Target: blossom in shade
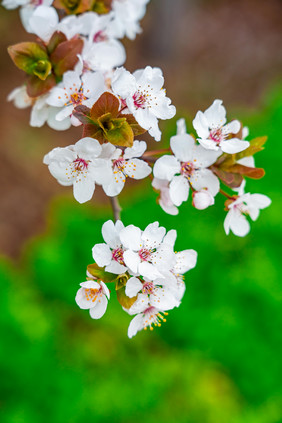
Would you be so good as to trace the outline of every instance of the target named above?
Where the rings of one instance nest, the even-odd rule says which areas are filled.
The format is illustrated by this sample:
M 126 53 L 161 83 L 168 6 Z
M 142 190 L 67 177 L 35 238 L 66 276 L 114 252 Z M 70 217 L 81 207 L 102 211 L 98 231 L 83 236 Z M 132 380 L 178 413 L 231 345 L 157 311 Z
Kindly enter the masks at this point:
M 28 20 L 28 32 L 32 33 L 36 35 L 45 42 L 47 43 L 50 39 L 57 28 L 59 22 L 59 18 L 57 12 L 55 8 L 46 6 L 45 5 L 41 5 L 34 9 L 30 16 Z
M 110 168 L 107 161 L 99 158 L 98 157 L 101 152 L 101 147 L 98 141 L 92 138 L 85 137 L 81 139 L 74 145 L 63 148 L 56 148 L 46 155 L 43 162 L 47 164 L 50 172 L 58 181 L 63 186 L 73 185 L 73 193 L 75 198 L 80 204 L 90 200 L 92 198 L 95 188 L 95 182 L 100 184 L 109 177 Z
M 103 184 L 103 189 L 108 196 L 116 196 L 121 192 L 128 177 L 138 180 L 145 178 L 151 173 L 151 167 L 143 160 L 136 158 L 142 156 L 145 151 L 147 146 L 144 141 L 134 141 L 133 147 L 128 147 L 123 151 L 120 149 L 115 147 L 111 144 L 102 145 L 103 152 L 101 157 L 107 158 L 111 161 L 112 171 L 110 182 L 107 184 Z
M 118 38 L 122 38 L 125 36 L 132 40 L 137 36 L 135 35 L 141 32 L 141 28 L 139 22 L 145 14 L 146 10 L 146 5 L 151 0 L 112 0 L 112 20 L 109 29 L 113 37 Z
M 152 186 L 158 191 L 160 192 L 160 196 L 158 200 L 159 204 L 164 211 L 168 214 L 173 215 L 177 215 L 179 212 L 178 208 L 176 207 L 171 199 L 170 195 L 170 191 L 169 187 L 170 181 L 162 179 L 156 178 L 154 178 L 152 182 Z
M 234 120 L 227 124 L 226 115 L 226 110 L 222 104 L 222 100 L 215 100 L 211 106 L 204 112 L 198 111 L 194 120 L 193 121 L 193 125 L 198 135 L 198 140 L 203 147 L 207 149 L 216 150 L 221 149 L 224 153 L 232 154 L 240 152 L 246 149 L 250 144 L 249 142 L 232 136 L 240 131 L 241 125 L 238 120 Z
M 89 280 L 80 284 L 81 287 L 78 291 L 76 295 L 75 300 L 78 306 L 82 309 L 89 309 L 90 316 L 94 319 L 98 319 L 102 317 L 105 313 L 107 308 L 108 300 L 110 298 L 110 294 L 109 290 L 105 284 L 101 281 Z
M 118 220 L 115 224 L 110 220 L 103 224 L 102 229 L 102 233 L 105 243 L 96 244 L 92 250 L 92 254 L 95 261 L 100 267 L 105 267 L 106 271 L 116 274 L 120 274 L 124 273 L 129 269 L 125 266 L 123 254 L 124 254 L 124 249 L 120 239 L 120 232 L 124 227 L 123 223 Z
M 233 199 L 230 203 L 229 199 L 227 203 L 228 212 L 224 222 L 224 229 L 227 235 L 229 234 L 230 230 L 236 235 L 242 237 L 246 236 L 250 230 L 250 225 L 247 219 L 248 215 L 254 222 L 258 218 L 260 209 L 263 209 L 267 207 L 271 204 L 270 198 L 265 195 L 260 194 L 256 194 L 244 193 L 245 183 L 245 179 L 238 190 L 238 196 L 234 196 L 234 201 Z
M 129 112 L 133 114 L 136 120 L 142 128 L 148 130 L 150 135 L 155 138 L 156 142 L 161 140 L 161 132 L 158 126 L 158 119 L 170 119 L 175 115 L 176 111 L 175 107 L 171 104 L 171 100 L 166 96 L 166 92 L 163 88 L 164 80 L 161 69 L 148 66 L 144 69 L 138 70 L 132 74 L 123 68 L 117 68 L 113 75 L 112 82 L 112 89 L 114 93 L 119 96 L 126 105 Z
M 103 74 L 99 72 L 86 72 L 81 77 L 82 68 L 82 64 L 80 64 L 80 69 L 75 71 L 69 71 L 64 74 L 62 83 L 52 89 L 47 100 L 47 103 L 52 106 L 57 107 L 61 109 L 56 116 L 56 120 L 60 121 L 70 116 L 71 118 L 71 122 L 75 127 L 82 123 L 72 115 L 74 108 L 79 105 L 83 105 L 91 108 L 92 106 L 106 89 Z
M 163 242 L 166 231 L 164 227 L 159 227 L 159 222 L 154 222 L 147 226 L 144 231 L 133 225 L 130 225 L 121 230 L 120 237 L 122 244 L 126 250 L 123 255 L 125 264 L 129 269 L 131 273 L 137 275 L 139 274 L 146 278 L 153 280 L 162 277 L 162 272 L 170 269 L 173 267 L 175 260 L 173 249 L 171 246 Z
M 187 134 L 181 134 L 172 137 L 170 143 L 171 149 L 174 155 L 167 155 L 163 156 L 156 161 L 153 171 L 155 178 L 170 181 L 169 188 L 169 195 L 172 202 L 175 206 L 180 206 L 183 201 L 187 201 L 189 192 L 190 185 L 194 190 L 199 191 L 205 189 L 213 197 L 218 193 L 220 185 L 218 179 L 208 167 L 215 163 L 218 157 L 221 153 L 218 151 L 207 150 L 200 145 L 196 145 L 194 138 Z

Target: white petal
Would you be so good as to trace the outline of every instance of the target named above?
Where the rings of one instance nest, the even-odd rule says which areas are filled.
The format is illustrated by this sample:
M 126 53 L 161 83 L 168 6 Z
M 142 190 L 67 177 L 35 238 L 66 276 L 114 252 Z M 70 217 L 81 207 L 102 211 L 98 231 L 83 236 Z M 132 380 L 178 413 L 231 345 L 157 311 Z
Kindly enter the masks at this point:
M 133 75 L 129 72 L 124 69 L 126 68 L 120 67 L 122 68 L 117 68 L 113 75 L 112 80 L 112 88 L 114 93 L 118 95 L 122 98 L 124 99 L 132 93 L 136 92 L 136 81 Z
M 207 120 L 203 112 L 199 111 L 198 111 L 193 121 L 193 126 L 197 133 L 200 138 L 204 139 L 209 137 L 209 133 L 210 133 L 209 129 L 209 125 Z
M 100 143 L 97 140 L 90 137 L 85 137 L 76 142 L 76 143 L 74 147 L 74 151 L 75 151 L 80 155 L 85 158 L 89 157 L 90 158 L 97 157 L 101 154 L 102 150 Z
M 182 162 L 186 162 L 192 160 L 193 158 L 192 154 L 193 152 L 193 148 L 195 145 L 195 141 L 193 137 L 187 134 L 182 134 L 184 135 L 177 135 L 172 137 L 170 141 L 170 145 L 173 152 L 175 156 L 178 160 Z
M 110 264 L 110 263 L 112 259 L 112 253 L 108 245 L 103 243 L 99 244 L 97 244 L 93 247 L 92 252 L 93 257 L 95 261 L 99 267 L 103 267 Z
M 222 104 L 222 100 L 214 100 L 213 104 L 204 112 L 204 114 L 208 122 L 210 128 L 215 128 L 222 127 L 226 122 L 226 111 L 223 105 Z
M 212 205 L 214 205 L 214 198 L 209 191 L 205 190 L 203 190 L 201 191 L 196 192 L 198 191 L 193 192 L 193 205 L 196 209 L 201 210 L 203 210 Z
M 190 182 L 192 186 L 196 191 L 200 191 L 203 189 L 207 189 L 210 193 L 213 197 L 214 196 L 219 192 L 220 184 L 218 178 L 214 175 L 212 171 L 208 169 L 201 169 L 199 170 L 194 172 L 190 179 Z
M 267 207 L 271 204 L 271 200 L 268 196 L 260 194 L 251 194 L 249 203 L 250 203 L 254 206 L 260 208 L 258 209 L 263 209 Z
M 216 150 L 212 150 L 204 148 L 202 145 L 196 145 L 193 151 L 193 162 L 196 168 L 206 168 L 210 166 L 216 162 L 218 158 L 222 153 L 220 149 Z
M 177 234 L 176 230 L 172 230 L 168 231 L 163 240 L 163 243 L 166 244 L 170 245 L 173 249 L 176 240 Z
M 162 275 L 155 266 L 150 263 L 146 262 L 143 262 L 139 264 L 138 269 L 139 272 L 142 276 L 151 280 L 156 280 L 154 279 L 158 278 L 162 277 Z
M 97 299 L 94 307 L 90 308 L 90 314 L 91 318 L 95 319 L 99 319 L 100 318 L 105 314 L 107 307 L 108 301 L 105 295 L 103 295 L 98 299 Z
M 119 275 L 124 273 L 128 270 L 126 266 L 124 266 L 121 264 L 113 260 L 112 260 L 110 264 L 109 265 L 105 267 L 105 271 L 112 273 L 117 274 Z
M 123 158 L 127 159 L 135 157 L 141 157 L 144 153 L 146 151 L 147 145 L 145 141 L 139 141 L 135 140 L 132 147 L 129 147 L 125 149 Z
M 92 304 L 93 303 L 86 299 L 85 292 L 85 288 L 81 287 L 77 292 L 75 299 L 76 302 L 78 306 L 82 309 L 89 309 L 91 306 Z
M 186 134 L 187 130 L 186 127 L 186 123 L 184 118 L 182 118 L 177 121 L 177 135 L 181 135 Z
M 182 274 L 183 274 L 192 269 L 196 266 L 197 261 L 197 257 L 198 255 L 196 251 L 192 249 L 187 249 L 189 250 L 184 250 L 180 252 L 176 253 L 176 264 L 174 268 L 175 273 Z
M 138 292 L 142 290 L 143 285 L 138 278 L 134 277 L 131 277 L 127 282 L 125 289 L 125 294 L 129 297 L 131 298 L 136 296 Z
M 120 235 L 120 239 L 124 247 L 131 250 L 137 251 L 142 247 L 141 234 L 141 229 L 133 225 L 130 225 L 121 230 Z
M 169 190 L 171 201 L 177 206 L 181 206 L 182 202 L 187 201 L 189 193 L 189 184 L 187 180 L 184 176 L 180 175 L 178 176 L 174 176 L 170 184 Z
M 138 272 L 138 266 L 140 262 L 140 258 L 138 254 L 130 250 L 126 250 L 123 255 L 126 266 L 135 274 L 139 273 Z
M 166 231 L 164 227 L 159 227 L 159 223 L 158 222 L 154 222 L 154 223 L 149 224 L 145 229 L 141 237 L 142 238 L 144 247 L 151 249 L 154 249 L 158 247 L 162 241 L 165 235 Z
M 102 235 L 105 242 L 113 249 L 118 247 L 121 243 L 119 235 L 120 231 L 123 227 L 123 226 L 122 222 L 118 221 L 117 221 L 115 225 L 114 222 L 110 220 L 108 220 L 103 224 L 102 229 Z
M 150 298 L 150 304 L 155 307 L 164 311 L 167 310 L 173 309 L 175 307 L 179 305 L 179 303 L 172 294 L 167 288 L 155 288 L 153 296 L 151 293 Z
M 137 334 L 137 332 L 143 329 L 143 318 L 142 314 L 139 314 L 135 316 L 130 323 L 128 329 L 128 337 L 131 338 Z
M 238 120 L 234 120 L 227 124 L 222 128 L 224 133 L 232 134 L 236 134 L 240 131 L 241 125 L 239 121 Z
M 139 159 L 126 160 L 124 170 L 127 175 L 132 178 L 138 180 L 142 179 L 146 177 L 150 174 L 152 170 L 150 166 L 144 161 Z
M 95 184 L 92 178 L 86 177 L 88 176 L 84 177 L 82 174 L 78 180 L 79 177 L 74 181 L 73 186 L 73 191 L 74 197 L 79 203 L 83 203 L 89 201 L 92 197 L 94 193 L 95 188 Z
M 181 167 L 180 163 L 175 156 L 173 156 L 165 155 L 158 159 L 155 164 L 153 169 L 153 173 L 156 178 L 169 181 L 172 179 L 175 174 L 180 173 L 180 169 Z
M 244 150 L 250 146 L 250 144 L 248 141 L 244 141 L 236 138 L 231 138 L 233 139 L 222 141 L 220 144 L 220 146 L 223 152 L 230 154 L 234 154 L 240 152 Z

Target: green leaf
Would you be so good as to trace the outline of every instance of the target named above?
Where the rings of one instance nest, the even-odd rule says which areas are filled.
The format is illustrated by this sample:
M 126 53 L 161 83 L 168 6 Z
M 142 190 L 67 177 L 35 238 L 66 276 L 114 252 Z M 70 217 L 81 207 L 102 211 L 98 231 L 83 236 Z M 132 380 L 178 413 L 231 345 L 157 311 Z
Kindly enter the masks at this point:
M 40 79 L 44 81 L 50 74 L 52 69 L 52 66 L 50 62 L 46 60 L 39 60 L 36 64 L 33 70 L 33 74 L 37 76 Z
M 87 271 L 96 279 L 101 280 L 105 283 L 108 283 L 115 282 L 117 278 L 117 275 L 105 271 L 104 268 L 100 268 L 96 263 L 94 263 L 87 266 Z
M 45 48 L 39 44 L 35 42 L 24 42 L 9 47 L 8 52 L 11 58 L 17 67 L 25 72 L 30 75 L 34 74 L 34 70 L 39 62 L 44 63 L 48 62 L 48 56 Z
M 262 136 L 264 137 L 258 137 L 250 141 L 250 146 L 245 150 L 241 152 L 236 154 L 236 161 L 237 161 L 245 157 L 248 157 L 253 155 L 258 152 L 263 150 L 265 148 L 263 147 L 267 140 L 267 136 Z
M 133 132 L 134 136 L 138 136 L 148 131 L 146 130 L 139 125 L 132 114 L 122 114 L 120 113 L 118 117 L 124 117 L 130 126 Z
M 104 92 L 99 98 L 92 107 L 91 110 L 91 117 L 94 121 L 106 114 L 111 113 L 111 114 L 113 118 L 117 116 L 119 111 L 120 104 L 118 98 L 112 94 L 108 92 Z
M 106 132 L 106 140 L 115 145 L 127 147 L 131 147 L 133 146 L 134 136 L 133 132 L 129 124 L 125 120 L 117 124 L 117 120 L 113 120 L 112 122 L 115 127 L 112 129 Z
M 125 286 L 115 292 L 117 293 L 117 298 L 122 307 L 126 308 L 124 309 L 129 309 L 135 302 L 137 300 L 137 296 L 131 298 L 125 295 Z
M 75 37 L 70 40 L 63 42 L 58 45 L 50 56 L 51 63 L 53 64 L 53 68 L 54 72 L 57 76 L 62 76 L 65 72 L 69 70 L 73 70 L 74 67 L 78 61 L 77 55 L 81 53 L 83 46 L 83 40 Z

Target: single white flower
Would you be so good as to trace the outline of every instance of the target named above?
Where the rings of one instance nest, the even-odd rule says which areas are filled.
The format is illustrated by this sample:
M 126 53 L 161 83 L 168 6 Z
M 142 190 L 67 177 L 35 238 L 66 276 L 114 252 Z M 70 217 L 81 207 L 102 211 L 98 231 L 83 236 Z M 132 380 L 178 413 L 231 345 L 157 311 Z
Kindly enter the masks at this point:
M 249 216 L 254 222 L 258 218 L 260 209 L 263 209 L 267 207 L 271 204 L 270 198 L 265 195 L 260 194 L 256 194 L 244 193 L 244 190 L 246 181 L 244 180 L 238 190 L 238 197 L 231 203 L 228 206 L 229 211 L 228 212 L 224 222 L 224 229 L 227 235 L 229 234 L 230 230 L 236 235 L 242 237 L 246 236 L 250 230 L 250 225 L 246 217 Z
M 141 278 L 133 277 L 127 281 L 126 285 L 125 292 L 128 297 L 132 298 L 138 295 L 137 304 L 141 303 L 145 304 L 149 301 L 150 305 L 162 310 L 169 310 L 175 307 L 179 307 L 180 302 L 176 300 L 174 296 L 170 290 L 168 285 L 163 283 L 165 279 L 156 279 L 154 282 L 147 278 L 144 278 L 144 282 L 139 279 Z M 130 310 L 136 310 L 136 304 L 134 308 L 134 303 Z
M 47 8 L 51 6 L 54 0 L 28 0 L 20 9 L 20 17 L 23 25 L 26 31 L 30 33 L 35 33 L 32 26 L 30 24 L 30 20 L 37 9 L 42 6 L 47 7 Z M 48 27 L 50 32 L 52 26 L 54 29 L 53 33 L 56 29 L 54 24 L 57 19 L 55 16 L 54 12 L 47 12 L 47 15 L 45 17 L 44 24 L 47 28 L 42 28 L 38 30 L 45 35 Z M 38 27 L 35 22 L 35 31 L 37 31 Z M 50 21 L 46 20 L 49 16 Z M 41 13 L 41 18 L 44 18 L 44 17 Z
M 97 244 L 93 247 L 92 252 L 93 257 L 96 263 L 101 267 L 105 267 L 105 271 L 116 274 L 120 274 L 124 273 L 128 270 L 124 262 L 124 256 L 123 258 L 124 250 L 120 238 L 120 233 L 124 226 L 122 222 L 118 220 L 115 224 L 113 221 L 109 220 L 103 224 L 102 229 L 102 233 L 105 243 Z
M 175 259 L 173 250 L 171 246 L 162 242 L 166 232 L 165 227 L 159 227 L 159 222 L 155 222 L 148 225 L 143 232 L 137 227 L 133 225 L 130 225 L 121 230 L 120 237 L 122 244 L 126 250 L 123 254 L 125 264 L 135 276 L 139 274 L 151 280 L 163 277 L 162 272 L 173 267 Z
M 134 141 L 133 146 L 125 149 L 124 152 L 120 149 L 115 147 L 111 144 L 107 145 L 102 145 L 102 149 L 104 150 L 103 159 L 108 153 L 108 157 L 111 161 L 112 171 L 112 176 L 110 182 L 107 184 L 103 184 L 103 189 L 108 196 L 116 196 L 122 191 L 127 177 L 129 177 L 138 180 L 145 178 L 151 173 L 151 167 L 143 160 L 137 158 L 143 155 L 147 147 L 146 143 L 143 141 Z
M 168 313 L 155 307 L 150 305 L 148 300 L 145 302 L 140 301 L 140 307 L 137 308 L 137 304 L 138 300 L 132 305 L 136 308 L 131 312 L 129 309 L 128 314 L 137 314 L 132 320 L 129 325 L 128 332 L 128 337 L 131 338 L 136 335 L 138 331 L 143 330 L 147 330 L 148 327 L 151 331 L 156 327 L 160 327 L 162 323 L 167 321 L 165 317 Z
M 226 115 L 226 110 L 222 104 L 222 100 L 215 100 L 211 106 L 204 112 L 198 111 L 194 120 L 193 121 L 193 125 L 198 135 L 198 140 L 203 147 L 207 149 L 216 150 L 221 149 L 224 153 L 232 154 L 240 152 L 246 149 L 251 144 L 247 141 L 241 140 L 235 137 L 228 139 L 229 135 L 236 134 L 239 132 L 241 125 L 238 120 L 234 120 L 227 124 Z
M 50 91 L 47 101 L 48 104 L 55 107 L 61 108 L 60 112 L 56 115 L 56 119 L 59 121 L 71 116 L 71 121 L 74 126 L 81 125 L 81 122 L 72 115 L 74 108 L 79 105 L 83 105 L 91 108 L 92 106 L 106 89 L 104 78 L 102 73 L 98 72 L 87 72 L 80 76 L 82 71 L 82 65 L 81 63 L 79 71 L 69 71 L 64 74 L 62 82 Z
M 171 100 L 166 96 L 166 92 L 163 88 L 164 80 L 161 69 L 148 66 L 144 69 L 138 70 L 132 74 L 123 68 L 119 68 L 114 72 L 112 80 L 112 90 L 117 95 L 125 102 L 129 112 L 133 114 L 140 126 L 149 131 L 149 133 L 156 141 L 160 141 L 161 137 L 161 132 L 158 126 L 158 119 L 170 119 L 175 115 L 176 111 L 175 107 L 171 104 Z
M 154 166 L 153 173 L 156 178 L 170 181 L 169 192 L 171 200 L 175 206 L 179 206 L 188 199 L 189 189 L 190 185 L 194 190 L 199 191 L 205 188 L 213 197 L 218 193 L 220 185 L 218 179 L 208 167 L 215 163 L 218 157 L 221 153 L 218 151 L 210 151 L 201 146 L 196 144 L 192 136 L 185 134 L 181 134 L 171 138 L 170 146 L 174 155 L 169 156 L 167 155 L 163 156 L 157 160 Z
M 109 28 L 111 35 L 115 38 L 122 38 L 125 36 L 132 40 L 141 32 L 141 28 L 139 22 L 145 14 L 146 10 L 146 5 L 151 0 L 113 0 L 111 6 L 113 11 L 111 24 Z
M 98 319 L 102 317 L 105 313 L 107 308 L 108 300 L 110 298 L 110 294 L 109 290 L 105 284 L 101 281 L 97 282 L 93 280 L 89 280 L 80 284 L 81 287 L 78 291 L 76 295 L 75 300 L 78 306 L 82 309 L 89 309 L 90 316 L 94 319 Z
M 73 193 L 75 198 L 80 204 L 90 200 L 92 198 L 95 188 L 95 182 L 99 184 L 103 183 L 109 176 L 110 168 L 105 160 L 98 158 L 101 152 L 101 147 L 98 141 L 92 138 L 86 137 L 80 140 L 74 145 L 63 148 L 55 148 L 45 156 L 43 162 L 48 165 L 49 171 L 57 180 L 60 184 L 66 186 L 73 185 Z
M 171 199 L 169 185 L 170 181 L 162 179 L 154 178 L 152 182 L 152 187 L 159 191 L 160 191 L 160 196 L 158 202 L 162 209 L 168 214 L 173 215 L 177 215 L 179 212 L 178 208 L 176 207 Z

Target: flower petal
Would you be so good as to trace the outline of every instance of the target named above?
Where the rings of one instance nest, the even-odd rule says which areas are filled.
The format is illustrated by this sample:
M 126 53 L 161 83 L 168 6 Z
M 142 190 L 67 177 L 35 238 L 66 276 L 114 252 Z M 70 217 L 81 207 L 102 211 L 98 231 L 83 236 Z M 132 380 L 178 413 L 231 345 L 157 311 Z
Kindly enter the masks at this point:
M 112 253 L 108 245 L 103 243 L 99 244 L 97 244 L 93 247 L 92 252 L 93 257 L 95 261 L 99 267 L 103 267 L 110 264 L 110 263 L 112 259 Z
M 138 278 L 134 277 L 131 277 L 127 282 L 125 289 L 125 294 L 129 297 L 131 298 L 136 296 L 138 293 L 138 292 L 142 290 L 143 285 Z
M 105 314 L 107 307 L 108 301 L 105 295 L 103 295 L 98 299 L 97 299 L 94 307 L 90 308 L 90 310 L 89 310 L 91 318 L 95 319 L 99 319 Z
M 187 201 L 189 193 L 189 184 L 187 180 L 184 176 L 180 175 L 178 176 L 174 176 L 171 182 L 170 183 L 169 191 L 170 195 L 170 197 L 174 205 L 179 206 L 183 203 L 181 202 Z

